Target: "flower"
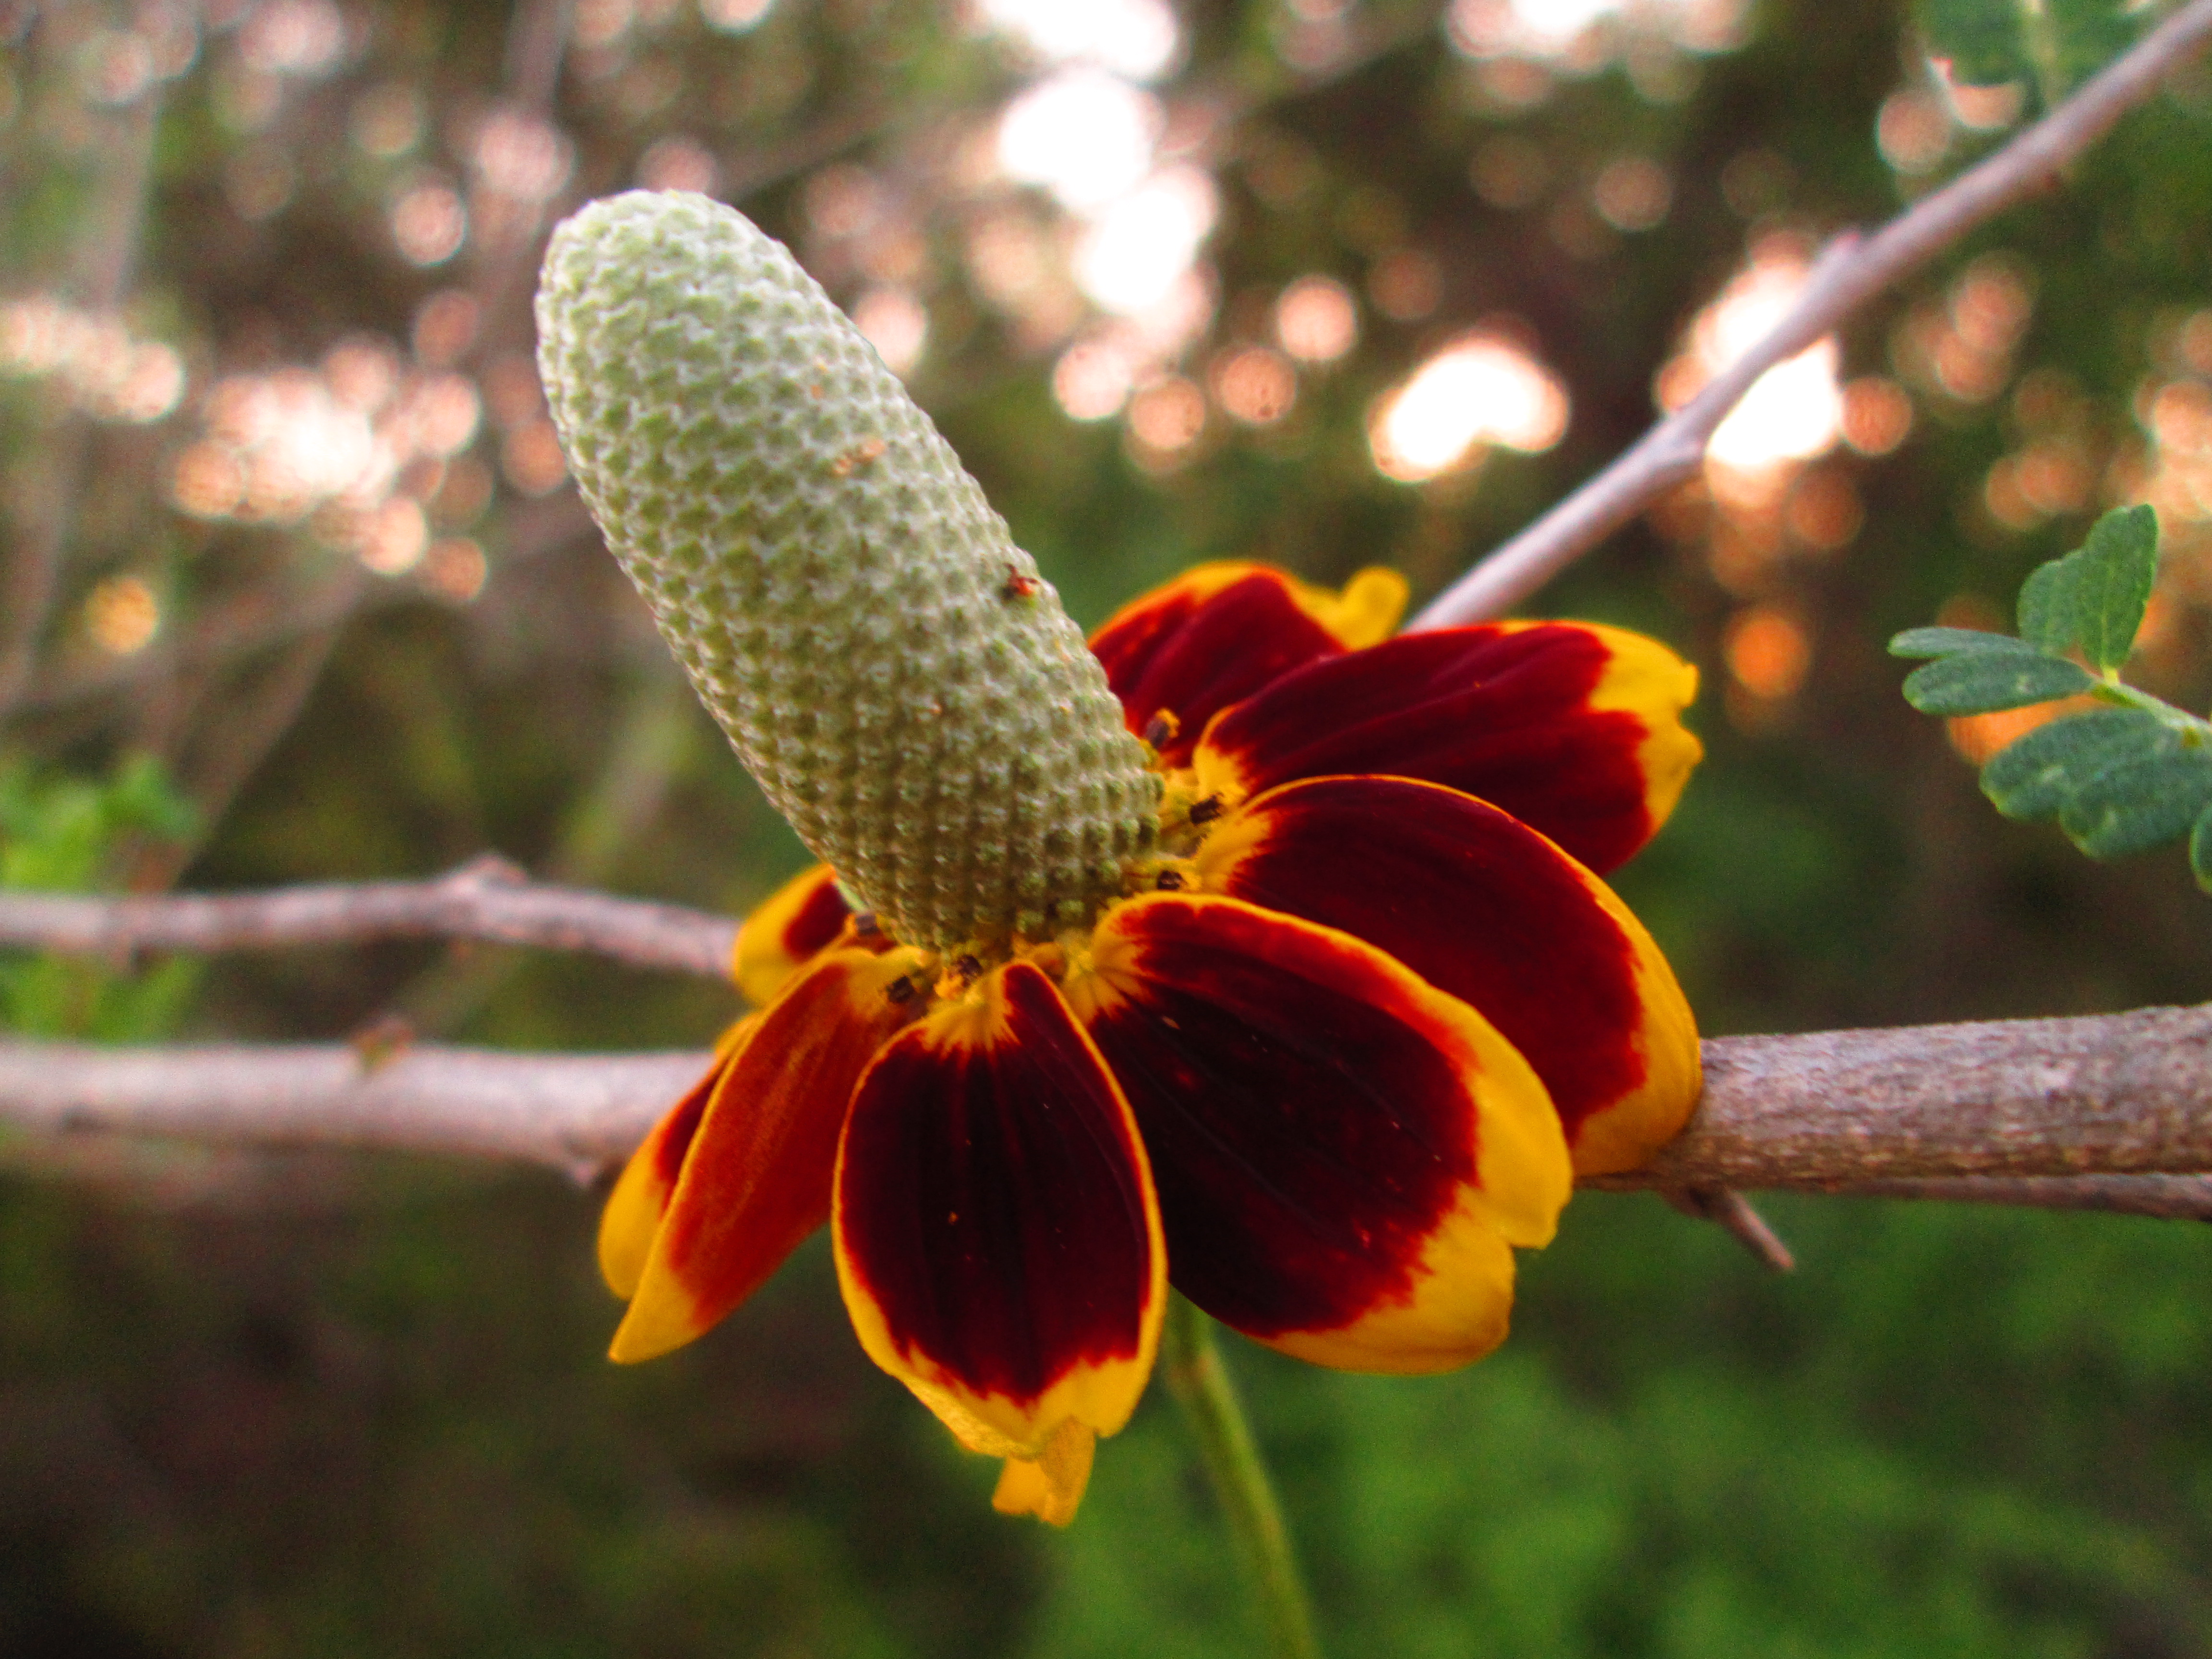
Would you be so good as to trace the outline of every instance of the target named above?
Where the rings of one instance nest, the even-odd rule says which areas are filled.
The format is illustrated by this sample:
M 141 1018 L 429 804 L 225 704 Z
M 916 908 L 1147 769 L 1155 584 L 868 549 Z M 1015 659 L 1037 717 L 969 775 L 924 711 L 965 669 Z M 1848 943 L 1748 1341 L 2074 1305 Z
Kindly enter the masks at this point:
M 651 1358 L 697 1336 L 737 1306 L 820 1224 L 831 1222 L 841 1287 L 863 1347 L 975 1450 L 1006 1459 L 996 1505 L 1066 1524 L 1087 1480 L 1095 1440 L 1126 1422 L 1152 1367 L 1168 1284 L 1246 1335 L 1311 1362 L 1370 1371 L 1430 1372 L 1480 1358 L 1505 1335 L 1516 1249 L 1547 1243 L 1575 1176 L 1632 1168 L 1682 1126 L 1700 1088 L 1695 1024 L 1665 959 L 1600 876 L 1632 855 L 1667 817 L 1702 750 L 1678 718 L 1696 692 L 1696 670 L 1649 638 L 1593 623 L 1506 622 L 1390 637 L 1406 590 L 1398 576 L 1371 569 L 1333 593 L 1256 563 L 1206 564 L 1123 609 L 1090 642 L 1160 782 L 1158 835 L 1089 924 L 953 953 L 904 944 L 849 902 L 827 865 L 798 876 L 744 924 L 734 971 L 759 1011 L 731 1030 L 708 1074 L 659 1124 L 620 1176 L 601 1224 L 602 1269 L 630 1307 L 612 1345 L 617 1360 Z

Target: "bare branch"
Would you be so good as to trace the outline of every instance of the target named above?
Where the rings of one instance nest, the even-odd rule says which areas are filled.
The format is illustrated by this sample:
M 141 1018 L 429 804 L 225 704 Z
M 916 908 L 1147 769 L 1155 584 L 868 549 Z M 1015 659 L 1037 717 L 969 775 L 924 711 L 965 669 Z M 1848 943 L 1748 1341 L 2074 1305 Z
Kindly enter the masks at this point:
M 497 1158 L 547 1165 L 586 1176 L 623 1157 L 707 1065 L 705 1052 L 623 1055 L 526 1055 L 425 1045 L 374 1065 L 349 1044 L 136 1048 L 0 1041 L 0 1123 L 48 1133 L 84 1129 L 240 1146 L 331 1146 Z
M 1587 1183 L 1609 1188 L 1788 1188 L 2197 1216 L 2211 1214 L 2212 1006 L 2096 1017 L 1711 1040 L 1705 1046 L 1708 1089 L 1691 1126 L 1645 1169 Z M 524 1055 L 421 1044 L 378 1065 L 349 1045 L 128 1048 L 0 1041 L 0 1124 L 47 1133 L 74 1130 L 172 1137 L 220 1146 L 356 1147 L 503 1158 L 586 1173 L 622 1158 L 708 1062 L 705 1052 L 620 1055 Z
M 2033 127 L 1865 240 L 1847 233 L 1826 249 L 1794 308 L 1765 337 L 1607 467 L 1465 574 L 1418 616 L 1415 629 L 1455 625 L 1500 614 L 1519 603 L 1698 469 L 1711 435 L 1760 374 L 1832 332 L 1866 304 L 1983 222 L 2031 195 L 2094 144 L 2127 112 L 2152 95 L 2171 71 L 2212 39 L 2212 0 L 2192 0 Z
M 205 952 L 347 943 L 392 937 L 464 938 L 601 954 L 635 966 L 726 978 L 738 924 L 716 915 L 582 890 L 529 883 L 512 865 L 481 858 L 433 881 L 310 885 L 241 894 L 106 898 L 0 891 L 0 945 L 115 957 L 155 950 Z

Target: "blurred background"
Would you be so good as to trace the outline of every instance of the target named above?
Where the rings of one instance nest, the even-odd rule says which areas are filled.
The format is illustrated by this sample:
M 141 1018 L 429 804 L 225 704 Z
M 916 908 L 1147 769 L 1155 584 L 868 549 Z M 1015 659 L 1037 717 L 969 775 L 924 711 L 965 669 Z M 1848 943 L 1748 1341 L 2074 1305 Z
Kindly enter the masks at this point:
M 1085 625 L 1194 559 L 1256 555 L 1327 581 L 1388 562 L 1425 596 L 1629 442 L 1786 307 L 1824 235 L 1889 215 L 2031 119 L 2055 83 L 1960 84 L 1888 0 L 0 0 L 0 883 L 140 891 L 430 873 L 492 849 L 546 877 L 742 913 L 803 860 L 684 686 L 568 487 L 534 374 L 528 292 L 549 225 L 588 197 L 638 185 L 714 192 L 788 240 L 936 417 Z M 1242 1656 L 1259 1644 L 1206 1492 L 1164 1401 L 1105 1448 L 1080 1521 L 1064 1535 L 990 1513 L 992 1477 L 859 1353 L 819 1239 L 736 1318 L 672 1359 L 618 1370 L 600 1358 L 617 1314 L 591 1265 L 597 1197 L 538 1173 L 16 1136 L 0 1139 L 0 1654 L 110 1659 L 198 1655 Z M 1802 1197 L 1765 1206 L 1803 1265 L 1784 1279 L 1653 1198 L 1585 1194 L 1524 1275 L 1515 1340 L 1468 1373 L 1411 1382 L 1328 1375 L 1231 1340 L 1339 1654 L 2179 1656 L 2212 1651 L 2212 1231 L 2187 1224 Z M 1883 639 L 1927 621 L 2002 625 L 2021 578 L 2118 501 L 2159 506 L 2168 557 L 2133 674 L 2191 707 L 2212 696 L 2212 73 L 2182 72 L 2066 181 L 1759 386 L 1691 483 L 1542 596 L 1540 608 L 1648 629 L 1701 664 L 1706 763 L 1668 830 L 1619 881 L 1673 955 L 1709 1034 L 2100 1011 L 2212 997 L 2212 911 L 2172 849 L 2109 869 L 1987 809 L 1972 768 L 2033 714 L 1942 724 L 1909 713 Z M 388 945 L 115 969 L 0 956 L 0 1019 L 37 1036 L 333 1039 L 395 1013 L 427 1035 L 528 1048 L 703 1045 L 735 1012 L 731 993 L 574 957 Z

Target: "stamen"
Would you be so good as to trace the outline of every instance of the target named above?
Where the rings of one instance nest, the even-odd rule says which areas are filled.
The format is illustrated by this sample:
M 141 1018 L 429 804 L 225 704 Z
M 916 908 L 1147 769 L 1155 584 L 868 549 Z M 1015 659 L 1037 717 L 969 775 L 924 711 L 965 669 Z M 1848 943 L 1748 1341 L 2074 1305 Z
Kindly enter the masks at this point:
M 964 954 L 955 959 L 954 972 L 963 981 L 970 981 L 981 976 L 983 971 L 983 965 L 976 957 Z
M 1182 891 L 1187 885 L 1186 878 L 1178 871 L 1170 869 L 1161 871 L 1157 877 L 1155 884 L 1157 889 L 1163 891 Z
M 882 930 L 875 913 L 872 910 L 863 910 L 854 914 L 852 918 L 852 924 L 856 936 L 862 938 L 871 938 L 878 936 Z
M 918 988 L 908 976 L 902 975 L 891 981 L 886 988 L 886 995 L 893 1005 L 902 1006 L 916 996 Z
M 1142 734 L 1144 742 L 1156 749 L 1174 738 L 1180 732 L 1180 721 L 1171 711 L 1163 709 L 1154 714 L 1148 721 Z
M 1209 823 L 1221 816 L 1226 808 L 1218 794 L 1206 798 L 1194 804 L 1188 810 L 1188 821 L 1194 825 L 1201 825 Z

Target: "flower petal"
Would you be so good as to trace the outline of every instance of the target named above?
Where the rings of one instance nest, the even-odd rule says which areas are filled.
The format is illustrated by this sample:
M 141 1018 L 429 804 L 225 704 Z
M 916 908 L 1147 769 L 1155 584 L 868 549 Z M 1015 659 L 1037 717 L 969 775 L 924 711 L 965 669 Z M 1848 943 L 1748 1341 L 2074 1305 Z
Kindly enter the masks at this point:
M 740 1020 L 726 1031 L 717 1045 L 715 1063 L 659 1122 L 628 1160 L 603 1210 L 597 1254 L 604 1279 L 616 1295 L 626 1300 L 635 1296 L 650 1251 L 710 1097 L 728 1075 L 730 1057 L 760 1018 L 756 1013 Z
M 1297 782 L 1267 793 L 1220 823 L 1197 853 L 1197 875 L 1203 888 L 1346 932 L 1380 948 L 1436 987 L 1477 1009 L 1516 1047 L 1545 1083 L 1564 1127 L 1577 1175 L 1615 1172 L 1642 1163 L 1686 1121 L 1702 1083 L 1695 1022 L 1667 961 L 1642 925 L 1605 884 L 1535 831 L 1494 806 L 1438 786 L 1391 777 L 1342 777 Z
M 1162 895 L 1137 898 L 1110 911 L 1094 933 L 1088 960 L 1073 963 L 1065 988 L 1127 1094 L 1153 1163 L 1175 1285 L 1207 1312 L 1257 1339 L 1313 1362 L 1377 1371 L 1434 1371 L 1480 1358 L 1504 1335 L 1514 1272 L 1510 1247 L 1547 1243 L 1570 1189 L 1569 1167 L 1559 1121 L 1534 1072 L 1481 1016 L 1374 948 L 1346 934 L 1224 897 Z
M 799 969 L 838 939 L 851 914 L 829 865 L 819 863 L 788 881 L 748 916 L 739 932 L 734 952 L 733 976 L 742 994 L 757 1007 L 765 1007 Z
M 1186 765 L 1198 738 L 1215 714 L 1301 665 L 1374 644 L 1388 636 L 1406 602 L 1406 583 L 1396 573 L 1378 568 L 1361 572 L 1339 594 L 1303 582 L 1273 567 L 1247 562 L 1220 562 L 1198 566 L 1121 610 L 1091 636 L 1091 647 L 1106 668 L 1109 684 L 1123 702 L 1129 730 L 1141 736 L 1162 713 L 1172 715 L 1179 733 L 1158 744 L 1164 760 L 1170 766 Z
M 649 1359 L 695 1339 L 738 1306 L 828 1217 L 838 1137 L 855 1084 L 876 1049 L 922 1004 L 911 973 L 916 953 L 833 951 L 801 973 L 716 1066 L 716 1078 L 636 1283 L 629 1312 L 614 1338 L 610 1355 L 623 1363 Z
M 1087 1424 L 1068 1418 L 1048 1437 L 1041 1456 L 1035 1460 L 1009 1458 L 1005 1464 L 993 1498 L 994 1509 L 1008 1515 L 1031 1514 L 1054 1526 L 1066 1527 L 1073 1521 L 1090 1476 L 1097 1435 Z
M 1134 1407 L 1153 1363 L 1164 1301 L 1164 1250 L 1146 1156 L 1120 1089 L 1048 977 L 1020 960 L 987 975 L 963 1000 L 941 1008 L 886 1043 L 857 1089 L 838 1164 L 835 1225 L 837 1265 L 848 1309 L 866 1352 L 929 1405 L 969 1449 L 1043 1465 L 1037 1479 L 1067 1498 L 1070 1421 L 1099 1435 L 1116 1431 Z M 1011 1495 L 1028 1499 L 1041 1489 L 1018 1474 Z
M 1667 818 L 1703 748 L 1678 719 L 1696 693 L 1697 671 L 1657 641 L 1623 630 L 1588 623 L 1500 623 L 1407 635 L 1351 655 L 1316 662 L 1287 675 L 1216 718 L 1195 751 L 1200 790 L 1238 796 L 1304 777 L 1375 773 L 1434 781 L 1490 801 L 1536 829 L 1600 873 L 1626 861 Z

